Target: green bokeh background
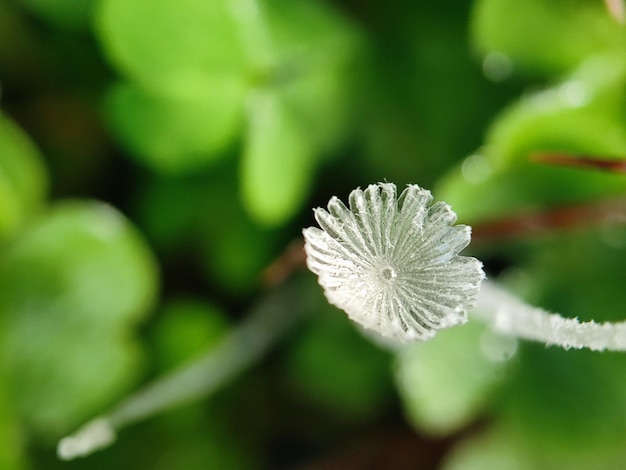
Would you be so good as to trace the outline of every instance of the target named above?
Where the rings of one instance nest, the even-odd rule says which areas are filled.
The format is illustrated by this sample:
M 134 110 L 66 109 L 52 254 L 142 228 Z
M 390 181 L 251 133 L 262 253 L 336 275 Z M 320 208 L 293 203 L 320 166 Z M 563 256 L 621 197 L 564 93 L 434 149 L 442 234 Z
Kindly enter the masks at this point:
M 602 219 L 580 210 L 575 224 L 546 231 L 517 231 L 477 238 L 468 252 L 484 261 L 487 272 L 531 303 L 584 320 L 620 320 L 626 316 L 626 174 L 544 165 L 528 159 L 536 151 L 626 160 L 626 28 L 613 18 L 600 0 L 447 0 L 443 2 L 350 0 L 8 0 L 0 3 L 0 469 L 114 468 L 199 469 L 331 468 L 510 469 L 623 469 L 626 461 L 626 355 L 561 350 L 500 337 L 475 323 L 440 333 L 434 340 L 392 352 L 350 323 L 343 313 L 326 304 L 313 275 L 305 271 L 297 254 L 303 227 L 313 224 L 311 209 L 335 195 L 345 199 L 351 189 L 380 181 L 420 184 L 453 206 L 461 221 L 478 229 L 511 216 L 552 213 L 563 206 L 611 208 Z M 124 429 L 113 447 L 73 463 L 56 460 L 55 442 L 150 380 L 213 349 L 271 291 L 282 293 L 284 276 L 300 276 L 301 298 L 315 298 L 307 315 L 255 365 L 213 395 Z

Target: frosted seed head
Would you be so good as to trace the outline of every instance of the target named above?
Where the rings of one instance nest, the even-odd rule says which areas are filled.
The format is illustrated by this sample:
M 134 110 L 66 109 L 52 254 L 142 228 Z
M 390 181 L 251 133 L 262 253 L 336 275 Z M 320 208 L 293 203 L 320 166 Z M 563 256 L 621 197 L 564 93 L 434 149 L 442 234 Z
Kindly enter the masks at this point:
M 466 322 L 467 310 L 473 306 L 484 275 L 481 263 L 474 258 L 460 256 L 459 252 L 469 243 L 471 234 L 469 227 L 455 224 L 456 215 L 447 204 L 440 202 L 433 204 L 431 192 L 416 185 L 408 185 L 398 197 L 394 183 L 380 183 L 366 187 L 365 191 L 356 188 L 349 196 L 349 208 L 334 196 L 329 202 L 327 210 L 321 208 L 315 209 L 315 216 L 322 229 L 308 228 L 303 231 L 308 268 L 316 274 L 329 302 L 345 311 L 352 320 L 388 338 L 402 341 L 429 339 L 440 329 Z

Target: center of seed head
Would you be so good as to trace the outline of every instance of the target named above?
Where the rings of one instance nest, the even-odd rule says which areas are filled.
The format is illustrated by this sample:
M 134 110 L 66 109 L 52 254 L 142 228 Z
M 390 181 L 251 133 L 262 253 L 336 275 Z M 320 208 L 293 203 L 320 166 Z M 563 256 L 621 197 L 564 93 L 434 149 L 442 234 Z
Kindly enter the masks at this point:
M 391 268 L 390 267 L 386 267 L 382 269 L 381 274 L 382 278 L 387 281 L 394 280 L 397 276 L 396 272 Z

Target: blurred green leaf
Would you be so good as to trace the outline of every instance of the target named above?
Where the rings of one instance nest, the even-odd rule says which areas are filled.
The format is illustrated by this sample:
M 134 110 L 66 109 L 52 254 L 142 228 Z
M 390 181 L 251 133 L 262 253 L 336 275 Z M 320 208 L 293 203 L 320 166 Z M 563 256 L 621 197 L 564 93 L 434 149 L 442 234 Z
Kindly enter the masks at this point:
M 514 373 L 503 389 L 495 408 L 496 430 L 467 444 L 468 450 L 452 453 L 453 469 L 475 468 L 463 462 L 488 456 L 493 452 L 504 455 L 522 468 L 558 469 L 563 468 L 585 470 L 591 468 L 620 469 L 626 457 L 626 384 L 623 372 L 626 368 L 626 356 L 618 353 L 599 354 L 589 351 L 565 351 L 558 348 L 523 342 Z M 625 304 L 622 273 L 626 262 L 626 226 L 610 220 L 601 226 L 516 242 L 509 250 L 516 252 L 517 268 L 506 272 L 499 281 L 508 284 L 515 291 L 525 293 L 522 297 L 532 305 L 538 305 L 566 316 L 595 321 L 622 320 Z
M 198 234 L 199 238 L 200 257 L 205 272 L 210 279 L 228 292 L 240 295 L 257 289 L 260 283 L 262 270 L 268 266 L 280 248 L 276 233 L 261 226 L 253 221 L 243 208 L 239 199 L 232 195 L 235 181 L 218 176 L 207 189 L 204 213 L 200 221 L 201 225 Z M 228 214 L 228 224 L 224 222 L 213 214 Z
M 91 24 L 92 19 L 97 0 L 82 0 L 78 1 L 72 0 L 18 0 L 18 2 L 34 12 L 42 18 L 52 24 L 61 28 L 80 30 L 88 28 Z
M 496 428 L 484 432 L 461 441 L 454 446 L 451 452 L 447 456 L 442 466 L 442 470 L 482 470 L 487 469 L 510 470 L 531 470 L 535 469 L 531 456 L 521 449 L 516 448 L 516 443 L 512 437 L 504 431 Z
M 208 425 L 211 429 L 199 429 L 203 434 L 196 433 L 170 443 L 154 466 L 154 470 L 159 470 L 206 468 L 213 468 L 223 470 L 237 470 L 258 468 L 255 463 L 238 442 L 238 436 L 226 434 L 219 426 Z
M 207 220 L 201 232 L 204 236 L 201 246 L 201 259 L 205 270 L 210 279 L 228 292 L 242 294 L 258 288 L 260 284 L 262 270 L 267 267 L 278 249 L 277 241 L 273 233 L 260 227 L 252 222 L 247 215 L 241 212 L 233 212 L 228 224 L 219 225 L 219 221 L 213 220 Z M 241 211 L 240 207 L 236 208 Z
M 487 134 L 487 145 L 494 148 L 501 166 L 525 160 L 531 151 L 554 150 L 602 155 L 624 155 L 626 135 L 623 106 L 626 102 L 626 95 L 623 85 L 626 78 L 626 61 L 612 56 L 592 57 L 563 81 L 549 88 L 523 97 L 518 104 L 513 106 L 496 121 Z
M 27 228 L 0 258 L 0 347 L 16 408 L 34 430 L 45 437 L 56 437 L 95 413 L 123 390 L 135 379 L 141 357 L 139 346 L 132 337 L 132 329 L 146 314 L 154 299 L 156 291 L 156 267 L 150 251 L 126 220 L 110 206 L 93 202 L 64 202 L 52 207 L 43 217 Z
M 355 71 L 346 66 L 334 69 L 314 71 L 288 83 L 281 89 L 280 95 L 285 104 L 292 110 L 293 120 L 297 122 L 300 127 L 311 130 L 307 134 L 316 153 L 322 153 L 334 148 L 344 137 L 350 126 L 350 118 L 354 117 L 350 103 L 353 97 L 349 90 L 350 86 L 355 86 L 352 75 Z
M 214 181 L 204 175 L 164 176 L 153 175 L 137 192 L 136 196 L 137 216 L 144 231 L 159 252 L 169 256 L 178 255 L 191 244 L 196 241 L 203 219 L 215 213 L 215 208 L 206 206 L 216 204 L 212 198 L 217 195 L 210 189 L 215 185 Z M 227 192 L 231 199 L 236 197 L 234 183 Z M 219 201 L 227 199 L 223 193 Z
M 318 150 L 326 151 L 334 146 L 344 137 L 352 117 L 352 103 L 359 85 L 358 74 L 364 72 L 359 68 L 362 59 L 363 41 L 357 28 L 325 2 L 310 1 L 273 0 L 268 2 L 264 12 L 273 41 L 277 65 L 272 82 L 290 108 L 301 126 L 309 130 L 308 134 Z
M 280 60 L 294 65 L 306 63 L 301 60 L 306 58 L 306 53 L 313 53 L 313 57 L 310 63 L 318 65 L 318 61 L 324 61 L 330 63 L 342 58 L 346 51 L 353 45 L 358 34 L 356 26 L 334 8 L 331 2 L 325 1 L 297 0 L 267 0 L 263 11 L 268 27 L 271 32 L 272 44 Z
M 280 248 L 280 240 L 275 232 L 262 227 L 255 223 L 245 211 L 236 193 L 238 176 L 235 162 L 227 161 L 215 167 L 207 174 L 198 174 L 181 177 L 155 177 L 147 186 L 139 201 L 140 217 L 148 235 L 160 251 L 170 256 L 191 255 L 212 283 L 230 293 L 241 295 L 258 287 L 261 272 L 272 260 Z
M 524 436 L 524 440 L 538 447 L 549 441 L 556 451 L 566 452 L 586 447 L 592 455 L 594 447 L 616 447 L 624 452 L 623 443 L 626 438 L 626 384 L 622 378 L 626 360 L 622 355 L 616 354 L 599 355 L 589 351 L 566 351 L 555 348 L 546 349 L 543 345 L 525 344 L 520 355 L 520 364 L 515 375 L 505 390 L 507 400 L 502 405 L 501 416 L 515 424 L 515 430 Z
M 32 216 L 42 203 L 47 189 L 47 174 L 39 153 L 30 140 L 9 118 L 0 115 L 0 240 L 6 237 L 20 227 L 28 218 Z
M 540 468 L 547 470 L 560 470 L 564 468 L 575 470 L 587 470 L 597 468 L 608 470 L 620 470 L 626 457 L 623 447 L 612 444 L 605 445 L 596 443 L 589 445 L 575 446 L 560 448 L 549 441 L 539 444 L 530 445 L 515 433 L 515 428 L 509 427 L 493 429 L 461 444 L 453 450 L 443 467 L 444 470 L 475 470 L 487 468 L 496 468 L 506 470 L 532 470 Z
M 499 405 L 501 409 L 497 414 L 496 422 L 485 432 L 460 444 L 451 454 L 444 468 L 457 470 L 478 468 L 533 469 L 558 470 L 564 468 L 580 470 L 595 468 L 617 470 L 622 468 L 626 453 L 623 443 L 626 438 L 626 427 L 623 419 L 626 414 L 625 392 L 621 372 L 624 368 L 624 359 L 618 354 L 600 355 L 587 351 L 564 351 L 554 348 L 547 350 L 542 345 L 526 344 L 522 350 L 519 372 L 507 386 Z
M 0 468 L 7 470 L 24 470 L 29 468 L 25 456 L 25 434 L 24 430 L 20 424 L 9 396 L 8 388 L 4 386 L 0 386 Z M 0 383 L 4 384 L 8 383 L 5 375 L 5 371 L 0 370 Z
M 113 127 L 122 142 L 139 158 L 161 172 L 196 170 L 217 157 L 240 134 L 244 103 L 248 109 L 240 188 L 245 206 L 256 220 L 268 226 L 280 225 L 293 215 L 305 199 L 313 177 L 314 157 L 336 146 L 344 137 L 349 126 L 360 40 L 355 28 L 328 6 L 310 1 L 292 2 L 272 1 L 258 5 L 254 2 L 216 0 L 209 5 L 199 0 L 186 0 L 182 3 L 105 0 L 98 13 L 98 33 L 111 60 L 133 83 L 116 87 L 111 94 L 108 107 Z
M 205 352 L 219 341 L 228 330 L 228 326 L 225 315 L 213 306 L 203 301 L 182 298 L 168 302 L 162 311 L 153 335 L 153 340 L 155 345 L 157 360 L 160 370 L 166 371 Z
M 515 251 L 517 268 L 503 277 L 503 281 L 518 292 L 523 292 L 525 297 L 529 302 L 542 304 L 547 308 L 584 321 L 623 321 L 626 299 L 622 274 L 626 265 L 626 226 L 623 219 L 617 214 L 613 217 L 609 216 L 596 227 L 588 227 L 565 233 L 556 234 L 531 240 L 517 242 Z M 574 286 L 585 286 L 581 290 Z
M 165 0 L 103 0 L 97 13 L 97 31 L 109 58 L 125 74 L 148 88 L 175 93 L 190 88 L 195 89 L 207 79 L 227 75 L 239 74 L 245 66 L 245 55 L 239 32 L 239 25 L 235 16 L 234 3 L 229 0 L 184 0 L 177 2 Z
M 278 95 L 263 91 L 254 96 L 250 103 L 250 126 L 242 162 L 241 177 L 242 196 L 246 208 L 255 219 L 268 226 L 278 225 L 284 222 L 296 212 L 308 194 L 312 180 L 311 175 L 314 169 L 314 158 L 312 145 L 306 132 L 292 116 L 289 110 Z
M 623 61 L 617 61 L 610 56 L 590 60 L 565 81 L 548 89 L 526 96 L 499 117 L 488 133 L 485 147 L 467 159 L 443 180 L 437 192 L 438 196 L 450 203 L 463 221 L 472 222 L 545 206 L 586 202 L 625 193 L 626 179 L 619 175 L 579 169 L 551 167 L 530 161 L 532 153 L 551 152 L 612 158 L 623 158 L 626 154 L 626 123 L 622 109 L 626 101 L 623 84 L 626 77 L 626 68 Z
M 494 388 L 503 377 L 505 362 L 516 350 L 516 340 L 501 338 L 496 336 L 479 323 L 471 322 L 461 327 L 453 328 L 441 332 L 433 339 L 427 342 L 411 345 L 401 350 L 397 357 L 396 382 L 409 419 L 417 428 L 431 435 L 447 435 L 452 434 L 476 419 L 488 404 Z
M 377 348 L 355 329 L 350 320 L 341 312 L 326 304 L 317 311 L 311 325 L 291 346 L 287 358 L 288 376 L 296 391 L 316 404 L 329 408 L 337 415 L 354 419 L 372 418 L 384 405 L 392 389 L 391 378 L 391 359 L 387 353 Z
M 201 91 L 180 93 L 176 96 L 156 94 L 131 84 L 121 84 L 111 90 L 108 98 L 107 109 L 110 121 L 114 131 L 138 159 L 143 160 L 152 167 L 165 172 L 177 172 L 195 170 L 220 157 L 224 148 L 233 142 L 239 131 L 242 123 L 245 92 L 243 84 L 234 77 L 225 77 L 218 79 L 207 79 Z
M 552 76 L 573 70 L 591 55 L 611 51 L 621 54 L 626 31 L 610 17 L 603 2 L 583 0 L 528 0 L 521 2 L 514 0 L 480 0 L 475 4 L 472 22 L 472 34 L 476 45 L 482 54 L 499 53 L 506 56 L 522 69 L 548 76 Z

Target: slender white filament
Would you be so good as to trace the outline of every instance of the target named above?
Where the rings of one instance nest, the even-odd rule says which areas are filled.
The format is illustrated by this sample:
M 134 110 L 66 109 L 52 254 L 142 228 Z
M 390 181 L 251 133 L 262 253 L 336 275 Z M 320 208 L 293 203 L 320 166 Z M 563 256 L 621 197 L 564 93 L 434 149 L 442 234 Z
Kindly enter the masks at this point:
M 63 461 L 85 456 L 110 445 L 115 441 L 116 431 L 125 426 L 185 403 L 207 396 L 229 381 L 262 357 L 269 347 L 293 326 L 311 307 L 311 300 L 299 282 L 292 281 L 279 290 L 275 291 L 259 304 L 237 328 L 217 346 L 189 365 L 185 365 L 160 378 L 126 399 L 107 414 L 89 422 L 73 434 L 62 439 L 57 446 L 57 454 Z
M 494 330 L 504 334 L 511 335 L 521 338 L 542 342 L 548 345 L 557 345 L 567 349 L 572 348 L 577 349 L 586 348 L 596 351 L 626 351 L 626 321 L 615 323 L 582 322 L 574 318 L 565 318 L 558 314 L 552 313 L 539 308 L 528 305 L 492 282 L 485 281 L 482 286 L 478 296 L 477 306 L 472 315 L 490 324 Z
M 68 460 L 88 455 L 99 449 L 105 448 L 112 444 L 116 438 L 116 433 L 110 421 L 102 416 L 87 423 L 74 434 L 64 438 L 59 442 L 57 450 L 58 456 L 63 460 Z

